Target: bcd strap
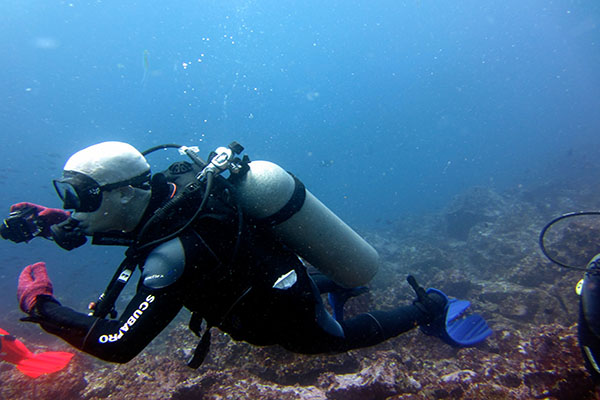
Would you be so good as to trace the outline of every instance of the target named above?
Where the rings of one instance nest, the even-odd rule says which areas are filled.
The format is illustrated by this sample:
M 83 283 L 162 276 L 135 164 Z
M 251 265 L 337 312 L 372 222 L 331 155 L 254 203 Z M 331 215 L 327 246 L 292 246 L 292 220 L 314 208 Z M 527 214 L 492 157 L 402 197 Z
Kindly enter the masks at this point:
M 206 330 L 202 336 L 200 341 L 196 347 L 193 355 L 187 365 L 191 368 L 195 369 L 199 368 L 202 364 L 209 351 L 210 347 L 211 335 L 211 327 L 207 326 Z M 200 336 L 200 331 L 202 322 L 202 318 L 196 313 L 192 313 L 192 316 L 189 325 L 190 329 L 198 336 Z
M 138 259 L 135 257 L 134 252 L 130 252 L 131 248 L 126 253 L 126 257 L 120 265 L 105 290 L 100 296 L 93 310 L 92 315 L 101 318 L 105 318 L 107 314 L 110 314 L 111 318 L 116 318 L 117 314 L 114 305 L 116 300 L 127 283 L 136 268 Z
M 306 190 L 304 184 L 292 174 L 290 174 L 294 180 L 294 190 L 292 196 L 282 208 L 274 214 L 268 217 L 258 220 L 261 222 L 273 226 L 280 224 L 290 218 L 300 210 L 304 204 L 306 196 Z

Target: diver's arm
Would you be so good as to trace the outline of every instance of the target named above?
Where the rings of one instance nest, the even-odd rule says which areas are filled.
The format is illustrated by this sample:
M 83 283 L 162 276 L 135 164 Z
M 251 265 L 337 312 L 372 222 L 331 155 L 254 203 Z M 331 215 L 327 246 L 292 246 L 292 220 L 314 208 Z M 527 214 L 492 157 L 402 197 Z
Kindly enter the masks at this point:
M 43 329 L 60 337 L 79 349 L 107 361 L 124 363 L 136 356 L 156 336 L 166 327 L 182 308 L 181 294 L 182 284 L 180 279 L 185 269 L 185 253 L 183 245 L 178 237 L 156 247 L 145 260 L 141 280 L 136 293 L 121 316 L 119 320 L 109 320 L 85 315 L 61 306 L 51 297 L 39 296 L 35 311 L 40 317 L 40 323 Z
M 145 260 L 141 280 L 136 293 L 118 320 L 108 320 L 86 315 L 60 305 L 51 295 L 52 291 L 46 291 L 37 297 L 31 313 L 29 307 L 21 308 L 32 315 L 30 320 L 40 323 L 43 329 L 62 338 L 77 348 L 104 360 L 123 363 L 130 360 L 146 347 L 149 342 L 164 329 L 183 307 L 181 292 L 182 288 L 181 278 L 185 269 L 185 253 L 183 245 L 178 237 L 156 247 Z M 25 290 L 36 275 L 29 271 L 24 276 L 22 285 Z M 44 265 L 42 271 L 38 271 L 37 279 L 47 278 Z
M 138 291 L 118 320 L 102 319 L 77 312 L 67 307 L 62 306 L 51 297 L 39 296 L 35 308 L 33 319 L 40 324 L 44 330 L 60 337 L 75 347 L 83 351 L 106 361 L 122 363 L 128 362 L 147 346 L 149 342 L 163 330 L 177 314 L 183 306 L 177 296 L 173 291 L 164 290 L 156 291 L 140 285 Z

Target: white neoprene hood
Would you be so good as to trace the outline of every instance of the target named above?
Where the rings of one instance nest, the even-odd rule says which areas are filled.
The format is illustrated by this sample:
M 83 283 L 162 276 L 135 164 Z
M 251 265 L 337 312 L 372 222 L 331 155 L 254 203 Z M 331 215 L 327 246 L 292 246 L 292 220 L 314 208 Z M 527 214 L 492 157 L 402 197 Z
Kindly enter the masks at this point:
M 79 151 L 71 156 L 67 161 L 63 169 L 82 173 L 94 179 L 101 185 L 123 181 L 136 177 L 150 170 L 150 167 L 143 155 L 131 145 L 123 142 L 109 141 L 93 145 Z

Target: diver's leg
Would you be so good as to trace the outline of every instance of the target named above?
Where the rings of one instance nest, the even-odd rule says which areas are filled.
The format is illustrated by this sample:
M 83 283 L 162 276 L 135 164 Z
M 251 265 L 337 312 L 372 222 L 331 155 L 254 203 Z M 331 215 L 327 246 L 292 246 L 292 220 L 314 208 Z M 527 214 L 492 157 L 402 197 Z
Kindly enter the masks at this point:
M 302 330 L 296 331 L 293 339 L 280 343 L 292 351 L 304 353 L 335 353 L 375 345 L 419 326 L 424 334 L 437 336 L 445 342 L 454 346 L 472 346 L 482 341 L 492 333 L 484 319 L 477 315 L 472 315 L 466 318 L 454 321 L 469 305 L 469 301 L 450 299 L 441 291 L 434 289 L 425 290 L 417 284 L 414 278 L 410 276 L 406 279 L 418 295 L 411 305 L 398 307 L 390 311 L 371 311 L 343 321 L 335 321 L 324 309 L 322 302 L 316 302 L 316 318 L 301 324 Z
M 442 292 L 436 289 L 425 290 L 419 286 L 414 277 L 409 276 L 407 280 L 416 293 L 417 298 L 412 305 L 400 307 L 388 312 L 376 311 L 358 316 L 342 323 L 345 338 L 343 345 L 345 350 L 376 344 L 414 328 L 418 325 L 425 334 L 436 336 L 448 344 L 455 346 L 473 346 L 487 338 L 492 332 L 483 318 L 478 315 L 473 315 L 463 318 L 457 318 L 471 305 L 467 300 L 450 299 Z
M 291 329 L 278 340 L 281 345 L 291 351 L 310 354 L 323 353 L 335 353 L 374 345 L 412 329 L 419 325 L 431 324 L 443 317 L 447 299 L 435 293 L 431 294 L 425 293 L 420 296 L 410 305 L 398 307 L 390 311 L 374 311 L 358 315 L 348 320 L 340 321 L 333 318 L 325 308 L 313 277 L 300 274 L 296 288 L 313 299 L 305 298 L 308 302 L 298 309 L 297 313 L 290 314 L 295 320 Z M 310 307 L 314 307 L 313 312 L 307 312 Z
M 374 311 L 358 315 L 341 323 L 343 328 L 345 337 L 341 345 L 340 351 L 345 351 L 353 349 L 371 346 L 379 343 L 408 331 L 422 324 L 426 324 L 432 320 L 432 316 L 426 313 L 420 308 L 414 304 L 412 305 L 402 306 L 390 311 Z
M 323 308 L 323 312 L 317 311 L 317 317 L 314 323 L 308 323 L 302 324 L 301 333 L 281 343 L 287 349 L 295 352 L 308 354 L 327 353 L 338 353 L 358 348 L 366 347 L 378 344 L 388 339 L 410 330 L 421 324 L 426 323 L 431 320 L 430 316 L 423 312 L 417 305 L 401 306 L 391 311 L 376 311 L 361 314 L 340 323 L 334 320 Z M 338 332 L 330 328 L 334 326 L 339 326 Z
M 337 347 L 337 349 L 330 348 L 324 351 L 342 351 L 374 345 L 412 329 L 421 324 L 426 324 L 431 322 L 437 314 L 442 314 L 445 304 L 445 300 L 434 295 L 427 305 L 416 299 L 412 305 L 402 306 L 390 311 L 376 311 L 360 314 L 350 319 L 343 320 L 343 306 L 348 298 L 365 292 L 368 288 L 362 287 L 347 289 L 337 284 L 320 272 L 310 273 L 310 277 L 314 284 L 313 288 L 318 289 L 320 293 L 329 293 L 329 300 L 334 312 L 334 318 L 337 324 L 330 320 L 331 316 L 327 313 L 319 299 L 316 309 L 317 320 L 322 328 L 340 324 L 343 330 L 343 340 L 321 341 L 326 346 Z M 332 330 L 326 328 L 326 332 Z

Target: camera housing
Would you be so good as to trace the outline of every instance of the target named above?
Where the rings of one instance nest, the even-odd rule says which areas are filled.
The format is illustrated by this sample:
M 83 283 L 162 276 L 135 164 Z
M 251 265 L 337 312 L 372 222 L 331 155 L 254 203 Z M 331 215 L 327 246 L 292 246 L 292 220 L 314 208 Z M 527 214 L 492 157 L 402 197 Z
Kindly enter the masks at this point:
M 12 241 L 16 243 L 24 242 L 28 242 L 41 232 L 36 220 L 33 216 L 33 210 L 27 210 L 25 211 L 19 210 L 10 213 L 9 217 L 5 219 L 0 227 L 0 235 L 3 239 Z

